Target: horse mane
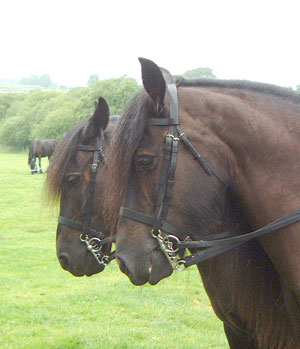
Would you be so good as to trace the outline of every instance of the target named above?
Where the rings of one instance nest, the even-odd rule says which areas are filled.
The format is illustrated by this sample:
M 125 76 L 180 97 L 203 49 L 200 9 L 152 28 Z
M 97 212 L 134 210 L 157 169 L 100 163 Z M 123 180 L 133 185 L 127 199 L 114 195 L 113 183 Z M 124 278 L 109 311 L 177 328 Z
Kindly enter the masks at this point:
M 180 77 L 176 77 L 176 85 L 179 87 L 212 87 L 230 89 L 237 89 L 267 94 L 287 99 L 296 103 L 300 103 L 300 93 L 291 89 L 270 84 L 250 81 L 246 80 L 233 80 L 211 79 L 204 79 L 200 78 L 188 79 Z
M 113 232 L 117 223 L 119 210 L 121 203 L 130 174 L 133 155 L 140 143 L 145 129 L 147 119 L 149 115 L 154 115 L 155 111 L 153 103 L 144 90 L 141 90 L 128 102 L 119 120 L 112 139 L 108 152 L 107 170 L 108 169 L 105 188 L 103 193 L 104 197 L 104 206 L 103 213 L 107 224 Z
M 66 168 L 68 167 L 71 160 L 73 156 L 83 131 L 89 119 L 86 119 L 81 121 L 70 129 L 61 140 L 56 147 L 51 159 L 47 172 L 47 176 L 45 184 L 45 187 L 48 195 L 47 196 L 49 202 L 55 202 L 59 199 Z

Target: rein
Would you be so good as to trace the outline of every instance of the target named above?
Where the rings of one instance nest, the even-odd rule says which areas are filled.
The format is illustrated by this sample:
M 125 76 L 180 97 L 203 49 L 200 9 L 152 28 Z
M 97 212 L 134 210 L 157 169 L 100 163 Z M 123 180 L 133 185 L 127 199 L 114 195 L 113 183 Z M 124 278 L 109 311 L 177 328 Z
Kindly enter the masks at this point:
M 74 230 L 81 232 L 80 239 L 84 244 L 85 242 L 87 248 L 92 254 L 100 265 L 106 266 L 112 260 L 115 258 L 115 252 L 111 252 L 111 245 L 112 237 L 107 237 L 103 232 L 98 232 L 90 227 L 91 219 L 93 211 L 95 187 L 96 187 L 96 178 L 100 161 L 104 161 L 102 142 L 102 137 L 101 135 L 96 139 L 96 143 L 95 147 L 86 145 L 77 145 L 76 150 L 93 152 L 93 160 L 90 168 L 91 178 L 89 186 L 89 191 L 87 199 L 83 209 L 83 223 L 81 224 L 68 218 L 62 216 L 58 216 L 58 223 L 66 226 Z M 93 237 L 89 237 L 90 234 Z
M 158 195 L 154 217 L 145 214 L 126 207 L 121 207 L 120 212 L 121 216 L 147 225 L 152 226 L 151 235 L 157 240 L 159 247 L 166 257 L 174 270 L 181 270 L 192 265 L 200 263 L 232 249 L 255 238 L 261 237 L 268 233 L 281 229 L 300 221 L 300 208 L 255 231 L 232 237 L 230 233 L 224 232 L 203 237 L 200 241 L 193 241 L 187 234 L 182 234 L 182 232 L 165 221 L 175 182 L 175 174 L 180 140 L 189 149 L 195 158 L 200 164 L 208 175 L 213 175 L 227 187 L 226 183 L 210 165 L 206 162 L 181 130 L 179 121 L 177 88 L 175 84 L 167 85 L 170 99 L 170 118 L 149 118 L 147 124 L 157 126 L 168 126 L 169 128 L 166 137 L 162 168 L 159 181 L 159 186 Z M 201 248 L 202 250 L 182 258 L 178 256 L 179 249 L 185 249 Z M 183 240 L 179 236 L 188 236 Z

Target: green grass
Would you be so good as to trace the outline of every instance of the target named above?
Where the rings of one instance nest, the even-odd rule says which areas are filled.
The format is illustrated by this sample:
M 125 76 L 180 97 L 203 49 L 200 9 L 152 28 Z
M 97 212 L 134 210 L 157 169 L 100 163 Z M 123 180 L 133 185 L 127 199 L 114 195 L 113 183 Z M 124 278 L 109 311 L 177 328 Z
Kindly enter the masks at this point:
M 182 273 L 175 273 L 155 286 L 146 285 L 139 287 L 132 285 L 127 277 L 121 273 L 114 261 L 103 273 L 87 278 L 76 278 L 61 268 L 56 258 L 55 239 L 57 209 L 49 210 L 42 201 L 42 189 L 45 175 L 31 175 L 27 163 L 27 154 L 1 151 L 0 158 L 0 348 L 132 348 L 228 348 L 221 323 L 214 314 L 204 290 L 197 270 L 193 268 Z M 44 168 L 48 162 L 43 159 Z

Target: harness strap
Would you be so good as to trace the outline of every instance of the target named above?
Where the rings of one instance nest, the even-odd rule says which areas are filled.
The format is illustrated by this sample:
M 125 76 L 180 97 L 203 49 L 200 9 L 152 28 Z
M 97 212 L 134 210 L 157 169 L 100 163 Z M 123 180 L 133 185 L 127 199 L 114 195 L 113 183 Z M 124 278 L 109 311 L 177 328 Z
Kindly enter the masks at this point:
M 300 221 L 300 208 L 259 229 L 253 232 L 242 235 L 237 236 L 223 239 L 218 239 L 214 241 L 200 240 L 202 241 L 196 241 L 178 242 L 178 248 L 204 248 L 204 250 L 195 253 L 191 255 L 187 256 L 182 260 L 185 267 L 200 263 L 206 260 L 214 257 L 220 254 L 228 251 L 239 246 L 244 243 L 256 238 L 260 237 L 266 234 L 286 227 L 290 225 Z
M 187 138 L 183 132 L 182 134 L 180 127 L 177 127 L 177 130 L 180 138 L 186 146 L 191 152 L 196 159 L 201 165 L 204 169 L 209 175 L 213 175 L 217 178 L 227 187 L 227 186 L 221 176 L 219 176 L 217 172 L 213 169 L 195 148 L 192 144 Z
M 150 226 L 154 226 L 154 224 L 155 218 L 151 216 L 134 210 L 129 208 L 124 207 L 120 207 L 120 214 L 122 217 L 129 218 L 133 220 Z M 165 232 L 172 234 L 180 235 L 181 233 L 178 229 L 170 224 L 163 220 L 161 222 L 161 226 L 160 228 Z
M 99 151 L 95 150 L 93 152 L 93 161 L 90 168 L 90 188 L 88 197 L 83 209 L 83 222 L 82 231 L 83 233 L 88 230 L 89 225 L 90 226 L 93 209 L 94 196 L 96 181 L 96 176 L 99 163 Z M 102 147 L 102 138 L 101 136 L 97 138 L 96 143 L 95 149 L 101 149 Z
M 179 125 L 178 106 L 178 100 L 176 85 L 172 84 L 167 86 L 168 87 L 170 102 L 170 114 L 172 115 L 172 119 L 152 118 L 148 120 L 148 125 L 169 126 L 168 134 L 166 136 L 162 168 L 159 181 L 159 187 L 155 213 L 154 217 L 153 228 L 156 231 L 161 228 L 162 220 L 164 220 L 167 214 L 169 203 L 171 196 L 174 183 L 176 166 L 178 151 L 178 141 L 176 125 Z
M 138 222 L 143 223 L 150 226 L 153 226 L 154 222 L 154 217 L 134 210 L 129 208 L 123 207 L 120 208 L 120 212 L 119 214 L 123 217 L 131 219 Z M 182 236 L 182 240 L 183 239 L 185 238 L 180 230 L 167 222 L 163 220 L 161 223 L 161 230 L 164 232 L 171 234 L 176 234 L 176 236 Z M 206 241 L 228 238 L 231 234 L 228 232 L 221 232 L 223 233 L 214 234 L 203 236 L 203 238 Z M 180 245 L 184 243 L 188 244 L 190 242 L 197 242 L 186 239 L 187 242 L 179 242 L 178 245 L 179 246 L 183 248 L 189 248 L 187 244 L 187 246 L 184 246 Z M 116 236 L 112 236 L 113 239 Z
M 239 242 L 237 243 L 232 243 L 231 245 L 227 246 L 217 246 L 208 248 L 202 251 L 197 252 L 193 254 L 189 255 L 184 258 L 183 259 L 184 263 L 183 263 L 185 267 L 188 267 L 192 265 L 197 264 L 214 257 L 228 251 L 237 247 L 243 244 L 243 242 Z
M 268 233 L 284 228 L 299 221 L 300 221 L 300 209 L 298 209 L 288 214 L 261 228 L 252 232 L 237 236 L 224 239 L 220 239 L 212 241 L 207 241 L 203 240 L 197 241 L 179 242 L 178 245 L 182 248 L 203 248 L 221 246 L 228 246 L 232 244 L 240 243 L 244 243 L 256 238 L 263 236 Z
M 58 216 L 58 223 L 66 226 L 75 230 L 82 232 L 83 230 L 83 225 L 77 222 L 62 216 Z M 102 239 L 106 236 L 101 232 L 98 232 L 95 230 L 89 227 L 88 226 L 87 233 L 88 233 L 100 239 Z
M 150 118 L 147 120 L 147 124 L 149 125 L 164 126 L 175 125 L 179 125 L 179 123 L 178 119 L 172 118 Z
M 92 152 L 102 152 L 102 147 L 97 147 L 97 144 L 95 148 L 95 146 L 83 145 L 77 145 L 76 148 L 78 150 Z

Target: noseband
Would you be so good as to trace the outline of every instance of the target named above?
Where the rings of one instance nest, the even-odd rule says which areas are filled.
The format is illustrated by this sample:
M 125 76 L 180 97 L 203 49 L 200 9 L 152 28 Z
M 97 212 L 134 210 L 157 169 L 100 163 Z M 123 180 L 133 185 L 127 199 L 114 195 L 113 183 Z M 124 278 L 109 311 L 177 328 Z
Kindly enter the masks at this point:
M 81 232 L 80 239 L 84 244 L 85 242 L 87 248 L 92 254 L 100 265 L 106 266 L 112 260 L 115 258 L 115 252 L 111 252 L 111 245 L 112 237 L 107 237 L 103 232 L 98 232 L 90 227 L 91 219 L 93 211 L 95 187 L 96 185 L 96 178 L 100 161 L 104 161 L 102 142 L 102 134 L 96 139 L 96 143 L 95 147 L 86 145 L 78 145 L 75 149 L 82 151 L 93 152 L 93 160 L 90 169 L 90 178 L 89 191 L 87 199 L 83 209 L 83 223 L 81 224 L 68 218 L 62 216 L 58 216 L 58 223 L 66 226 L 74 230 Z
M 157 126 L 168 126 L 169 128 L 166 136 L 162 167 L 159 183 L 158 197 L 157 199 L 155 213 L 153 217 L 126 207 L 121 207 L 120 211 L 120 215 L 124 217 L 147 225 L 152 226 L 151 235 L 157 240 L 159 247 L 170 263 L 173 269 L 181 270 L 186 267 L 196 264 L 221 254 L 255 238 L 260 237 L 270 232 L 278 230 L 300 221 L 300 208 L 255 231 L 241 235 L 235 236 L 226 232 L 204 236 L 201 240 L 197 241 L 192 240 L 188 233 L 183 234 L 180 230 L 165 221 L 175 182 L 175 173 L 180 141 L 182 141 L 200 164 L 208 175 L 213 175 L 227 187 L 226 183 L 218 173 L 207 163 L 181 130 L 180 126 L 178 110 L 178 101 L 176 84 L 169 84 L 168 89 L 170 100 L 170 118 L 149 118 L 147 124 Z M 178 255 L 179 249 L 185 249 L 199 248 L 202 250 L 181 259 Z

